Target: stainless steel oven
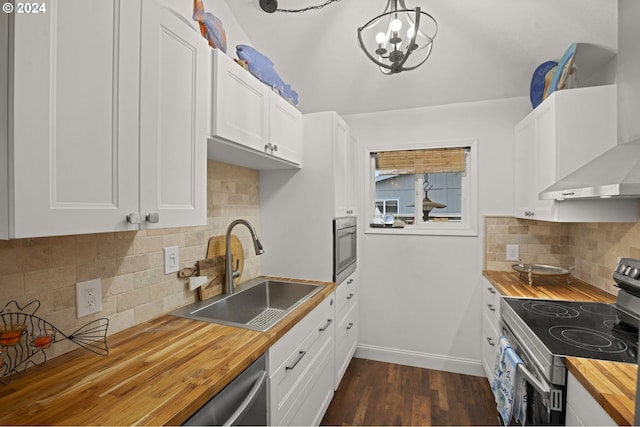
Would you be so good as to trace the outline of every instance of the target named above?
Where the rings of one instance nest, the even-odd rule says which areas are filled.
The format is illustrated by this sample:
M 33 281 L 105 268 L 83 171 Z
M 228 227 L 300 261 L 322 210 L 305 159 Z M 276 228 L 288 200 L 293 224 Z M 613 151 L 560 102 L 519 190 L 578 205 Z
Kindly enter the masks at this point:
M 357 226 L 355 217 L 343 217 L 339 218 L 335 218 L 333 222 L 333 247 L 334 251 L 333 268 L 333 280 L 338 284 L 345 280 L 351 274 L 356 270 L 357 264 Z
M 536 351 L 524 336 L 517 336 L 513 330 L 502 321 L 501 326 L 501 334 L 508 339 L 512 347 L 525 364 L 518 366 L 518 375 L 526 381 L 527 407 L 525 420 L 521 420 L 521 425 L 565 425 L 566 381 L 566 369 L 563 361 L 558 361 L 562 364 L 556 364 L 552 361 L 553 366 L 549 369 L 553 371 L 553 382 L 548 377 L 543 366 L 535 355 Z

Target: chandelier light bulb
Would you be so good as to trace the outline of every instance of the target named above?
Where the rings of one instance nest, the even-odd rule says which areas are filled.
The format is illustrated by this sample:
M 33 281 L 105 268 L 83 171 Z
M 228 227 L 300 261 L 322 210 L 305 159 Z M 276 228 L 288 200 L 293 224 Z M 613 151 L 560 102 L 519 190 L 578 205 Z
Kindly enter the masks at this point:
M 393 19 L 390 24 L 390 30 L 394 32 L 398 32 L 400 31 L 402 27 L 402 23 L 401 20 L 396 18 L 397 19 Z
M 379 44 L 384 44 L 386 41 L 386 34 L 382 32 L 378 32 L 376 36 L 376 42 Z

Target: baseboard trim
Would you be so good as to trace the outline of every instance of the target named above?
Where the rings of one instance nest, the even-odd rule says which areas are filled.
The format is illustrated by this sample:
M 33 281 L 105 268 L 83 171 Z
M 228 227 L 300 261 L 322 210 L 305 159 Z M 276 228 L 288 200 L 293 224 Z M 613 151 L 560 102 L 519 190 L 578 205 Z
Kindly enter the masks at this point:
M 477 376 L 486 377 L 480 360 L 469 359 L 438 355 L 426 353 L 361 344 L 356 348 L 355 357 L 385 362 L 437 370 Z

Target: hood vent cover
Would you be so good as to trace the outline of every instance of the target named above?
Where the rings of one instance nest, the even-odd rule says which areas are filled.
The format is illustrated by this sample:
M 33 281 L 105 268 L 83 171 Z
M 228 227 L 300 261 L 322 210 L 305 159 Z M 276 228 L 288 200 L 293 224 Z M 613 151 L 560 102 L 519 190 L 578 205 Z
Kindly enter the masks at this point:
M 619 144 L 560 180 L 538 194 L 540 199 L 554 199 L 558 200 L 569 199 L 598 198 L 640 198 L 640 139 L 629 142 Z

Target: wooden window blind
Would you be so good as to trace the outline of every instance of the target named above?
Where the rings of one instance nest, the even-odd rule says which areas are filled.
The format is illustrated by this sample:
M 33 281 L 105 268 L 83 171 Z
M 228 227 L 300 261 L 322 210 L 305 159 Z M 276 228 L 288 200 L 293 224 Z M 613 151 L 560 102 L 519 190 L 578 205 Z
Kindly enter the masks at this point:
M 448 148 L 392 151 L 380 152 L 376 153 L 377 160 L 376 167 L 381 175 L 404 174 L 438 173 L 453 172 L 464 172 L 466 163 L 465 158 L 466 148 L 462 147 Z

